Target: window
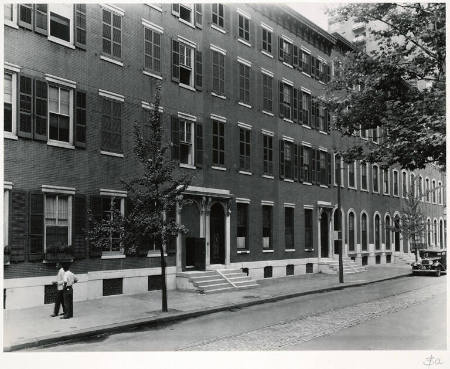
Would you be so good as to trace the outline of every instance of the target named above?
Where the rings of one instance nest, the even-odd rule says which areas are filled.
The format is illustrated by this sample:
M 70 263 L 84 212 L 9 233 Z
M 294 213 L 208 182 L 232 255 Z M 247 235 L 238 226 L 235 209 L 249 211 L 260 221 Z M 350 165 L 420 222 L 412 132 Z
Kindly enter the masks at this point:
M 304 209 L 304 219 L 305 245 L 305 250 L 312 250 L 313 248 L 313 210 L 311 209 Z
M 71 198 L 69 202 L 69 195 L 46 195 L 45 197 L 45 243 L 45 249 L 47 252 L 51 249 L 60 249 L 68 246 L 71 244 L 69 236 L 71 225 L 70 213 L 71 215 Z
M 391 248 L 391 223 L 390 216 L 386 216 L 385 221 L 385 248 L 386 250 L 390 250 Z
M 16 112 L 17 100 L 16 96 L 17 94 L 17 75 L 14 73 L 5 72 L 4 77 L 4 131 L 16 135 Z
M 321 105 L 319 105 L 319 130 L 323 132 L 328 132 L 329 130 L 328 110 L 323 106 Z
M 393 195 L 395 196 L 399 196 L 399 183 L 398 172 L 399 171 L 395 170 L 393 172 Z
M 436 183 L 434 179 L 432 181 L 432 203 L 436 204 Z
M 263 249 L 272 249 L 272 206 L 264 205 L 262 207 L 262 216 L 263 220 L 262 229 L 263 239 L 262 237 L 263 245 Z
M 263 270 L 264 278 L 272 278 L 273 273 L 273 269 L 272 266 L 265 266 Z
M 388 168 L 384 168 L 382 172 L 383 172 L 383 194 L 387 195 L 389 194 L 389 190 L 390 186 L 389 185 L 390 181 L 389 174 L 389 170 Z
M 438 237 L 437 230 L 437 221 L 438 220 L 434 219 L 433 224 L 433 228 L 434 242 L 434 246 L 436 247 L 438 246 L 438 242 L 437 237 Z
M 48 99 L 49 121 L 49 140 L 71 143 L 72 141 L 72 117 L 71 113 L 72 111 L 73 91 L 69 89 L 57 86 L 49 85 L 48 90 Z
M 213 86 L 212 91 L 217 94 L 221 96 L 225 95 L 224 89 L 224 85 L 225 77 L 224 73 L 225 65 L 225 55 L 214 50 L 212 50 L 212 60 Z
M 280 140 L 280 172 L 283 176 L 283 178 L 290 179 L 294 179 L 294 144 L 288 141 Z
M 378 143 L 379 142 L 378 127 L 372 129 L 372 141 L 376 143 Z
M 360 128 L 360 134 L 361 138 L 366 139 L 367 139 L 368 133 L 367 135 L 367 130 L 365 129 Z
M 244 40 L 248 42 L 250 42 L 249 25 L 250 20 L 242 14 L 238 14 L 238 30 L 239 38 Z
M 212 148 L 212 161 L 214 165 L 223 166 L 225 165 L 224 158 L 225 151 L 224 138 L 224 133 L 225 123 L 217 120 L 213 120 L 213 134 L 212 139 L 213 137 Z
M 411 192 L 412 196 L 414 196 L 416 195 L 416 191 L 415 180 L 416 182 L 415 176 L 412 172 L 410 175 L 410 194 Z
M 311 73 L 311 55 L 309 54 L 304 51 L 301 52 L 302 56 L 301 57 L 302 71 L 310 75 Z
M 32 4 L 20 4 L 19 7 L 19 23 L 21 23 L 31 29 L 32 25 L 32 21 L 33 11 Z
M 121 153 L 122 151 L 121 125 L 122 111 L 122 103 L 120 102 L 105 98 L 103 98 L 102 102 L 101 141 L 101 149 L 108 152 L 117 153 Z
M 286 266 L 286 276 L 290 276 L 294 275 L 294 266 L 293 264 L 289 264 L 287 265 Z
M 372 172 L 373 192 L 378 193 L 379 191 L 379 169 L 377 165 L 373 165 L 372 168 Z
M 250 67 L 247 65 L 240 63 L 239 64 L 239 101 L 245 104 L 250 104 Z
M 49 4 L 49 39 L 54 38 L 58 39 L 71 44 L 73 43 L 73 16 L 74 12 L 72 4 L 68 5 L 64 4 Z M 46 14 L 46 9 L 42 9 L 44 14 Z M 36 14 L 36 22 L 39 20 Z M 39 28 L 43 28 L 42 26 Z
M 362 251 L 367 251 L 368 242 L 368 238 L 367 219 L 367 215 L 364 213 L 362 213 L 361 218 L 361 245 Z
M 5 25 L 9 25 L 15 27 L 17 27 L 17 5 L 15 4 L 4 4 L 4 19 Z
M 344 163 L 343 159 L 339 154 L 335 154 L 334 157 L 334 184 L 336 187 L 340 181 L 341 187 L 344 187 L 344 179 L 342 176 L 342 168 L 344 167 Z
M 3 237 L 4 243 L 3 243 L 5 247 L 9 245 L 9 215 L 10 209 L 9 211 L 10 201 L 10 189 L 6 189 L 4 190 L 3 211 Z
M 311 126 L 311 95 L 305 92 L 302 92 L 302 118 L 303 124 L 308 125 L 306 126 Z
M 293 46 L 291 42 L 289 42 L 281 37 L 279 38 L 280 42 L 280 60 L 290 65 L 293 65 Z
M 302 154 L 303 160 L 302 166 L 303 168 L 303 181 L 307 183 L 312 183 L 313 179 L 313 161 L 312 163 L 313 152 L 311 148 L 306 146 L 302 146 L 303 156 Z
M 192 90 L 194 86 L 198 90 L 202 89 L 203 76 L 202 73 L 202 53 L 195 49 L 195 43 L 186 42 L 186 43 L 173 39 L 172 42 L 172 80 L 178 83 L 182 86 L 187 87 Z
M 180 56 L 180 83 L 189 86 L 193 86 L 193 65 L 194 49 L 185 44 L 181 43 L 179 44 Z
M 251 137 L 251 130 L 240 127 L 240 170 L 246 171 L 250 171 L 250 157 Z
M 427 246 L 430 247 L 431 247 L 431 222 L 429 218 L 427 221 Z
M 263 134 L 263 170 L 265 175 L 273 176 L 273 137 L 269 135 Z
M 348 167 L 348 187 L 351 188 L 356 189 L 356 163 L 354 160 L 354 162 L 349 164 Z
M 368 190 L 368 168 L 366 163 L 362 162 L 360 167 L 361 173 L 361 190 Z
M 122 54 L 121 50 L 122 46 L 122 16 L 121 16 L 106 9 L 103 9 L 103 20 L 102 24 L 103 28 L 103 53 L 116 58 L 121 58 Z
M 438 182 L 438 189 L 437 187 L 438 195 L 438 204 L 442 205 L 442 190 L 443 192 L 442 182 Z
M 216 3 L 211 5 L 212 7 L 212 24 L 213 24 L 221 28 L 224 28 L 224 6 L 225 5 Z
M 179 120 L 180 125 L 179 129 L 180 147 L 180 163 L 190 165 L 194 165 L 194 122 L 189 120 L 183 119 Z
M 97 222 L 104 220 L 112 220 L 113 216 L 119 213 L 123 216 L 124 215 L 125 201 L 125 197 L 107 196 L 101 196 L 99 205 L 100 207 L 98 216 L 101 216 L 101 219 L 97 218 Z M 117 252 L 121 251 L 120 234 L 115 233 L 111 230 L 109 233 L 109 244 L 101 251 L 106 252 Z
M 248 249 L 249 245 L 248 238 L 248 209 L 249 205 L 245 203 L 237 203 L 237 249 L 240 250 L 244 249 Z
M 292 119 L 293 99 L 293 88 L 291 85 L 284 83 L 280 82 L 280 95 L 281 93 L 280 100 L 281 104 L 280 105 L 280 115 L 285 118 L 290 120 Z
M 192 10 L 191 5 L 187 4 L 180 4 L 180 19 L 192 24 L 193 23 Z
M 144 67 L 148 70 L 160 74 L 161 72 L 161 33 L 149 28 L 144 27 Z
M 76 40 L 77 46 L 83 45 L 82 46 L 86 45 L 86 4 L 75 4 L 76 36 Z
M 319 169 L 320 183 L 322 185 L 328 185 L 328 172 L 327 153 L 323 151 L 319 151 L 319 166 L 318 171 Z
M 348 234 L 349 250 L 350 252 L 355 251 L 355 216 L 353 212 L 350 212 L 348 218 Z
M 407 185 L 407 175 L 406 171 L 402 171 L 402 197 L 405 198 L 408 196 Z
M 185 23 L 194 28 L 194 20 L 195 22 L 195 26 L 202 29 L 202 4 L 175 3 L 172 3 L 172 14 L 176 16 L 180 21 Z
M 272 31 L 269 30 L 264 27 L 262 27 L 262 50 L 270 54 L 272 54 Z
M 429 178 L 426 178 L 425 181 L 426 201 L 429 202 L 430 202 L 430 185 Z
M 376 250 L 380 250 L 381 248 L 381 233 L 380 220 L 380 216 L 377 214 L 375 214 L 374 221 L 374 236 L 375 248 Z
M 420 199 L 420 201 L 423 201 L 423 195 L 424 191 L 423 186 L 423 177 L 421 176 L 419 176 L 418 187 L 418 195 Z
M 294 243 L 294 208 L 290 207 L 285 207 L 285 249 L 293 249 L 295 248 Z
M 272 77 L 268 75 L 263 73 L 262 75 L 263 81 L 263 110 L 267 112 L 272 112 L 273 108 L 273 104 L 272 89 L 273 79 Z

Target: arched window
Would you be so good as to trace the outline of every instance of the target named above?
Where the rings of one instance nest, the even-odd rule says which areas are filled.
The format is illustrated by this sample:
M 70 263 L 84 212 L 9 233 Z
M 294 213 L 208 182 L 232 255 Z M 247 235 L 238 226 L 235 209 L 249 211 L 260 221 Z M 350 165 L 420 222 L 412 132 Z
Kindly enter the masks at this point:
M 439 222 L 439 240 L 440 248 L 443 248 L 443 222 L 441 219 Z
M 390 250 L 391 248 L 391 222 L 390 217 L 388 214 L 385 219 L 385 246 L 386 250 Z
M 405 198 L 407 197 L 407 175 L 406 171 L 402 171 L 402 197 Z
M 427 247 L 430 247 L 431 245 L 431 222 L 429 218 L 427 221 Z
M 414 197 L 415 193 L 415 188 L 416 190 L 415 181 L 415 176 L 412 172 L 410 175 L 410 192 Z
M 438 194 L 438 204 L 442 204 L 442 190 L 443 192 L 442 183 L 440 182 L 438 182 L 438 190 L 437 188 Z
M 438 244 L 437 237 L 437 221 L 438 220 L 434 219 L 433 224 L 433 231 L 434 241 L 434 245 L 436 248 Z
M 423 201 L 423 196 L 422 198 L 423 192 L 423 177 L 421 176 L 419 176 L 418 191 L 419 200 L 422 201 Z
M 376 250 L 380 250 L 381 249 L 381 245 L 380 230 L 381 230 L 380 223 L 380 217 L 377 213 L 374 218 L 374 234 L 375 248 Z
M 425 188 L 426 194 L 425 192 L 426 201 L 429 202 L 430 202 L 430 183 L 429 178 L 426 178 L 425 181 Z
M 362 213 L 361 218 L 361 245 L 362 251 L 367 251 L 367 237 L 368 233 L 367 226 L 367 215 L 364 213 Z
M 396 215 L 394 219 L 394 243 L 395 251 L 399 252 L 400 250 L 400 219 L 398 215 Z
M 436 203 L 436 183 L 434 179 L 432 181 L 432 202 L 435 203 Z
M 348 233 L 349 251 L 355 251 L 355 216 L 353 212 L 350 212 L 348 218 Z

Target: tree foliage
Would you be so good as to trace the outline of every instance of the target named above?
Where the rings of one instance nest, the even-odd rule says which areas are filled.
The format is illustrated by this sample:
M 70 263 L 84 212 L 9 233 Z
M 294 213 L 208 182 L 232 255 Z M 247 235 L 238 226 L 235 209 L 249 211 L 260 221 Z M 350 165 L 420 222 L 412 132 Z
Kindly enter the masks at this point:
M 379 142 L 376 144 L 370 141 L 355 140 L 346 153 L 349 159 L 356 159 L 379 163 L 383 166 L 397 165 L 410 170 L 423 168 L 429 163 L 435 163 L 445 169 L 445 57 L 445 3 L 427 4 L 367 3 L 346 5 L 330 11 L 336 21 L 341 22 L 349 20 L 368 23 L 370 35 L 377 43 L 377 48 L 368 54 L 364 51 L 356 49 L 335 61 L 337 74 L 327 88 L 326 99 L 334 118 L 334 128 L 346 136 L 360 136 L 360 129 L 372 131 L 378 127 Z

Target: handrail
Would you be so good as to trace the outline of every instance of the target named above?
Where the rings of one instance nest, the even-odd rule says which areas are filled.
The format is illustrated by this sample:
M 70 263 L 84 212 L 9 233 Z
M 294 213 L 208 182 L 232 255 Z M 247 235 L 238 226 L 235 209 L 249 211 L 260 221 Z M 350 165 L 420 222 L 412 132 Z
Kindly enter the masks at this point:
M 228 278 L 222 273 L 218 270 L 215 271 L 229 283 L 234 287 L 237 288 L 239 287 L 235 284 Z

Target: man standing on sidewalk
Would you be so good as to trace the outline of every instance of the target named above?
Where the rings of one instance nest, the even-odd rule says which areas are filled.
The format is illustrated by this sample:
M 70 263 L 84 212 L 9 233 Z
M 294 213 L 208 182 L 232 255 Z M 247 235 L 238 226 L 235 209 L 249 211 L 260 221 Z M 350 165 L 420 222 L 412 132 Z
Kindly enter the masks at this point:
M 65 271 L 64 270 L 60 263 L 56 263 L 56 267 L 58 270 L 56 281 L 52 283 L 57 285 L 57 291 L 53 314 L 51 314 L 51 317 L 57 317 L 59 313 L 60 305 L 62 305 L 63 313 L 65 313 L 65 307 L 63 297 L 63 286 L 64 282 L 63 280 Z
M 65 264 L 63 267 L 65 272 L 63 277 L 64 285 L 64 296 L 63 294 L 64 299 L 65 313 L 61 319 L 69 319 L 73 317 L 73 289 L 72 287 L 74 283 L 78 282 L 78 278 L 71 272 L 69 264 Z

